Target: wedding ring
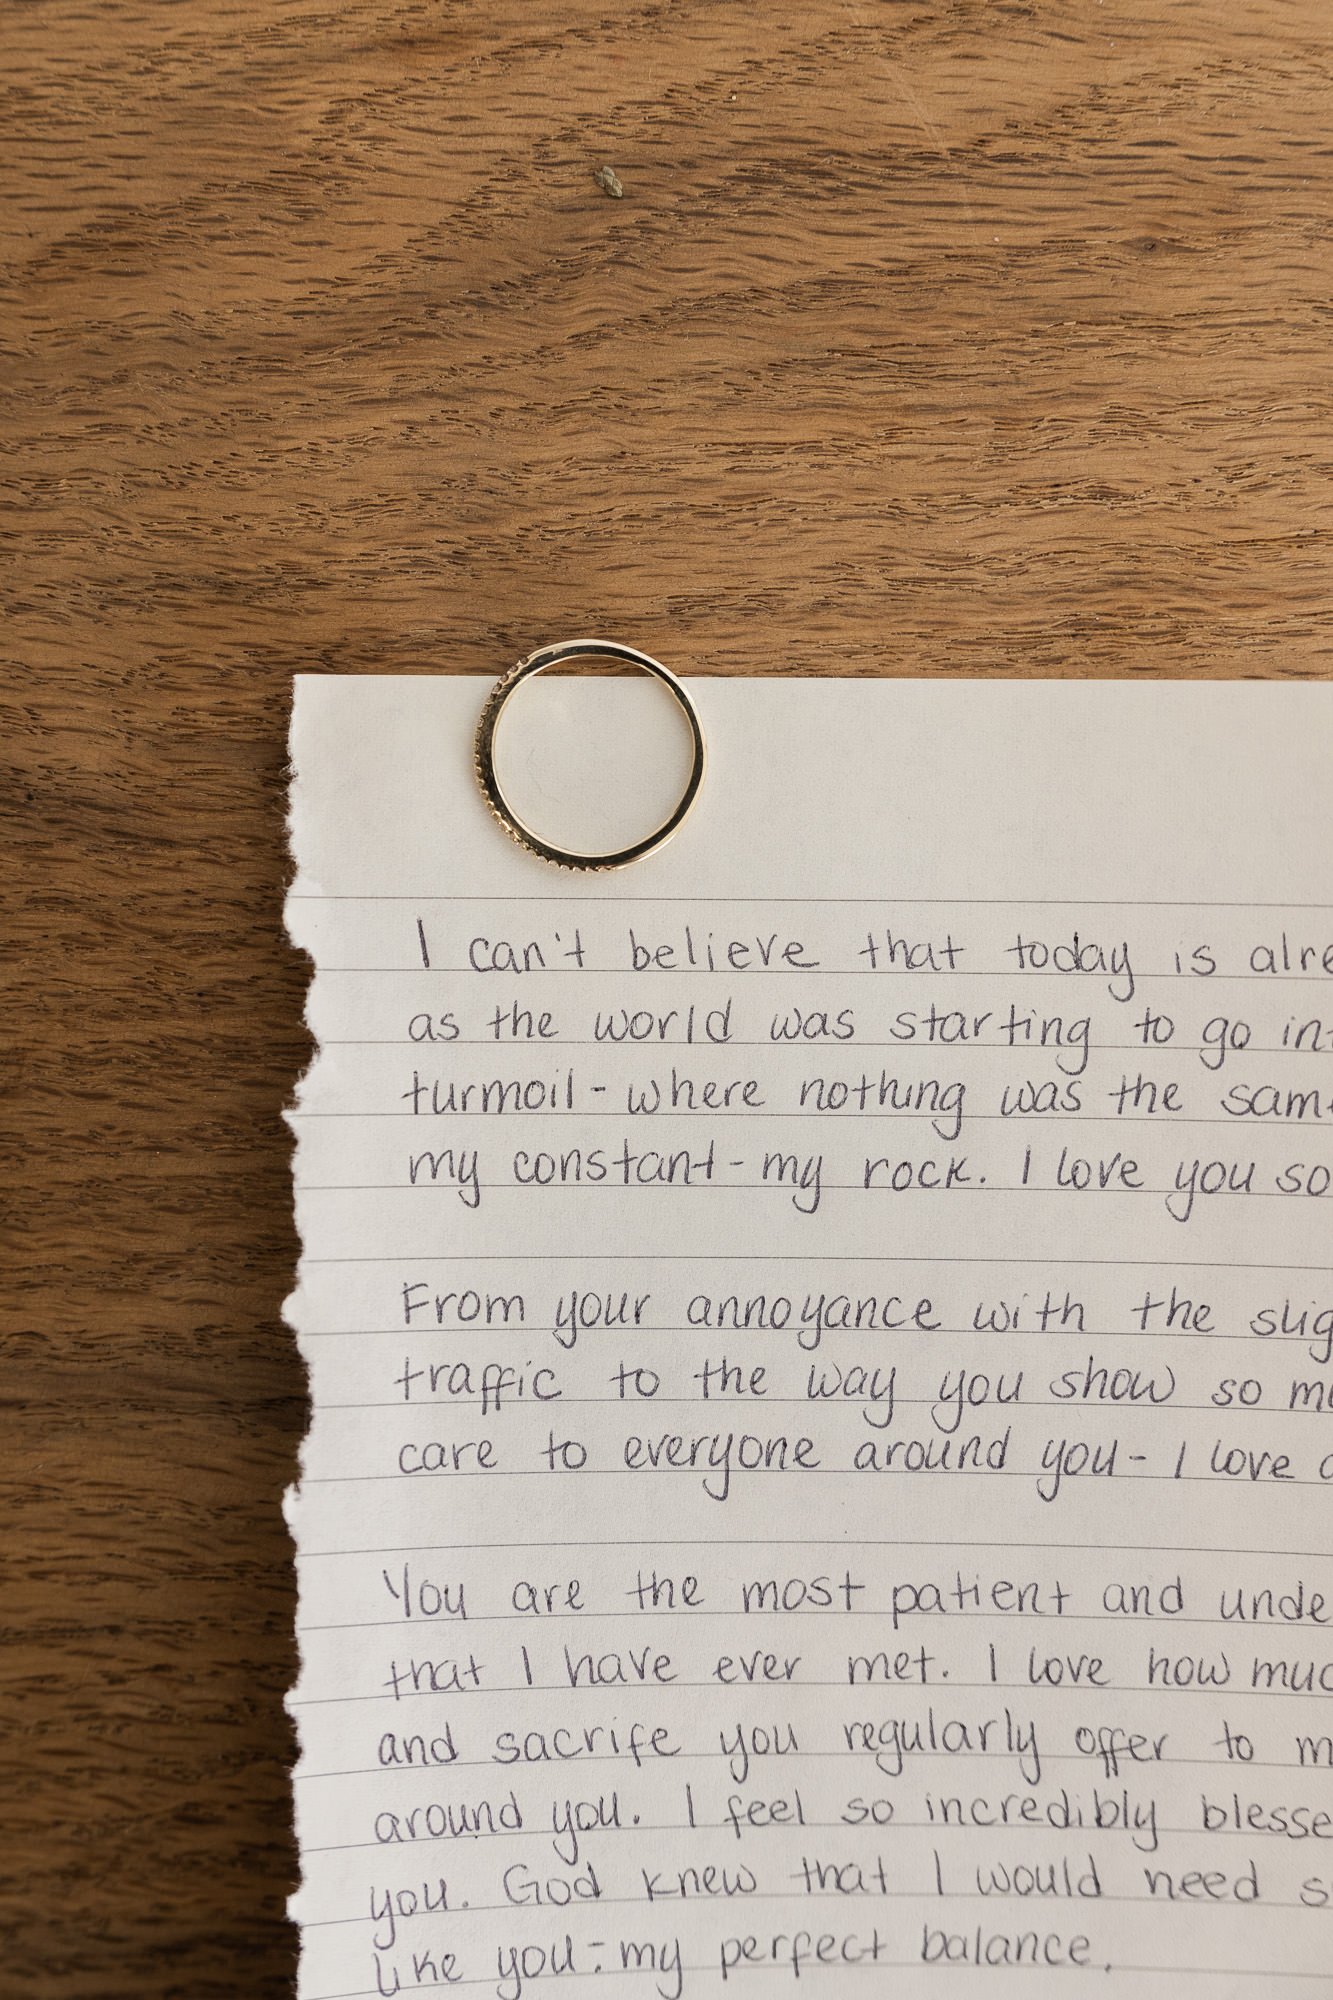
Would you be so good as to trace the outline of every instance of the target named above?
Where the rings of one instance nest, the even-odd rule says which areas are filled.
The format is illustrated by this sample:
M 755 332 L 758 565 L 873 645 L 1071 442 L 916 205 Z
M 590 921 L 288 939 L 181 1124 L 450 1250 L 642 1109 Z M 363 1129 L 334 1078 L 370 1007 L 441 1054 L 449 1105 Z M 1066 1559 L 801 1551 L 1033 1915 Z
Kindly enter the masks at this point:
M 661 847 L 679 828 L 693 805 L 704 776 L 706 761 L 705 741 L 698 713 L 686 688 L 666 667 L 639 650 L 614 641 L 581 639 L 559 642 L 539 649 L 502 676 L 489 693 L 479 719 L 475 747 L 475 766 L 478 783 L 490 811 L 509 835 L 530 853 L 559 867 L 582 871 L 606 871 L 624 867 Z M 669 691 L 688 723 L 692 745 L 692 763 L 687 783 L 675 808 L 655 830 L 625 848 L 601 854 L 580 853 L 556 846 L 525 823 L 506 798 L 496 768 L 494 750 L 498 723 L 508 703 L 523 682 L 565 661 L 577 658 L 606 659 L 629 665 L 657 679 Z

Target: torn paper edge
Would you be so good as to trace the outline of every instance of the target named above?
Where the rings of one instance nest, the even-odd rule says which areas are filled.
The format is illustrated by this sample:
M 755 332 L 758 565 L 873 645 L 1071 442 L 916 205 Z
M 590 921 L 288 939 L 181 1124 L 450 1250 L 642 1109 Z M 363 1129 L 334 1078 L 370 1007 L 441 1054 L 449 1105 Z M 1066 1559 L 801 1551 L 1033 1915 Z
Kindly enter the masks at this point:
M 299 1107 L 324 1056 L 313 1022 L 313 999 L 319 968 L 315 952 L 294 930 L 292 894 L 303 880 L 302 822 L 311 805 L 297 750 L 301 727 L 302 682 L 299 676 L 293 678 L 287 738 L 285 831 L 288 868 L 283 907 L 283 931 L 288 946 L 305 957 L 308 969 L 301 1017 L 311 1042 L 307 1063 L 293 1081 L 291 1096 L 281 1115 L 291 1137 L 289 1156 L 293 1225 L 299 1242 L 293 1287 L 283 1300 L 280 1319 L 294 1341 L 302 1364 L 306 1397 L 306 1425 L 298 1444 L 296 1476 L 283 1492 L 283 1517 L 291 1540 L 296 1599 L 294 1625 L 297 1657 L 296 1676 L 285 1693 L 283 1705 L 296 1739 L 296 1755 L 288 1774 L 292 1832 L 296 1851 L 296 1882 L 286 1901 L 287 1920 L 296 1927 L 298 1955 L 302 1946 L 299 1907 L 305 1884 L 304 1854 L 296 1783 L 306 1756 L 305 1736 L 296 1699 L 307 1669 L 301 1618 L 302 1587 L 300 1510 L 307 1455 L 315 1420 L 311 1362 L 302 1337 L 304 1328 L 303 1289 L 306 1249 L 297 1196 L 301 1135 L 293 1113 Z M 300 1990 L 299 1956 L 292 1991 Z M 320 893 L 317 882 L 302 893 Z

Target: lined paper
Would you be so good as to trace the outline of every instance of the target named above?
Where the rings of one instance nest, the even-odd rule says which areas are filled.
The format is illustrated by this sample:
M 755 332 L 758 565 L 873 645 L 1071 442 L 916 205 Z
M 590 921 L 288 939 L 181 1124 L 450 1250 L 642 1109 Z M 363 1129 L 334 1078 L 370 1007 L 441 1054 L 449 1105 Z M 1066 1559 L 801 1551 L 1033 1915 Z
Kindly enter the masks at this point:
M 300 1575 L 298 1826 L 301 2000 L 460 1990 L 477 1993 L 1014 1995 L 1074 1988 L 1121 1996 L 1333 1994 L 1333 909 L 1325 765 L 1333 703 L 1323 686 L 699 682 L 712 771 L 698 808 L 671 846 L 619 876 L 573 876 L 532 861 L 497 832 L 470 779 L 471 738 L 487 682 L 388 676 L 298 679 L 294 706 L 290 936 L 312 956 L 308 1018 L 319 1047 L 291 1113 L 302 1262 L 288 1313 L 310 1373 L 312 1419 L 289 1509 Z M 620 747 L 575 800 L 591 822 L 632 802 L 655 711 L 639 682 L 551 680 L 512 706 L 520 764 L 596 710 Z

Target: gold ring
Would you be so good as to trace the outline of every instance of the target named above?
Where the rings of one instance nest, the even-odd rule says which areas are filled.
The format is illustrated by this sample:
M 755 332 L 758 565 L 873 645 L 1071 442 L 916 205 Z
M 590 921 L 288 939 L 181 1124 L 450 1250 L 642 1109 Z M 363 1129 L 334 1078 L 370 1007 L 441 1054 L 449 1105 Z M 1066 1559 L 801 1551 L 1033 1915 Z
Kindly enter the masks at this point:
M 659 848 L 674 834 L 690 811 L 702 783 L 706 764 L 705 741 L 697 711 L 685 687 L 668 669 L 644 653 L 618 642 L 598 640 L 569 640 L 540 648 L 505 674 L 490 691 L 479 718 L 475 748 L 475 766 L 478 783 L 488 807 L 503 828 L 518 844 L 543 860 L 571 870 L 602 871 L 621 868 Z M 563 849 L 543 839 L 519 817 L 505 796 L 495 768 L 494 748 L 497 725 L 507 704 L 522 682 L 562 662 L 576 657 L 605 658 L 629 664 L 657 679 L 668 689 L 686 719 L 692 738 L 692 768 L 680 800 L 665 821 L 647 836 L 622 849 L 604 854 L 584 854 Z

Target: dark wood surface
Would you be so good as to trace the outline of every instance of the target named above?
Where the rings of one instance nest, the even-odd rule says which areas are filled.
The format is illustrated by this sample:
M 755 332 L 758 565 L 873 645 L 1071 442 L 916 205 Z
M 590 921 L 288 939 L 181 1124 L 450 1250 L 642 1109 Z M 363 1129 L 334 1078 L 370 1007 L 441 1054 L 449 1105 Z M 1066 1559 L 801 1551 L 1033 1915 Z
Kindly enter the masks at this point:
M 293 1876 L 282 1693 L 292 1671 L 292 1587 L 280 1503 L 303 1422 L 303 1377 L 278 1315 L 294 1262 L 282 1104 L 304 1054 L 301 965 L 282 946 L 284 738 L 293 671 L 500 669 L 540 640 L 586 629 L 631 639 L 685 671 L 1315 676 L 1330 669 L 1330 52 L 1326 0 L 1042 0 L 773 0 L 357 0 L 46 4 L 8 10 L 3 101 L 4 888 L 10 984 L 3 1321 L 0 1989 L 50 2000 L 284 1995 L 294 1959 L 282 1903 Z

